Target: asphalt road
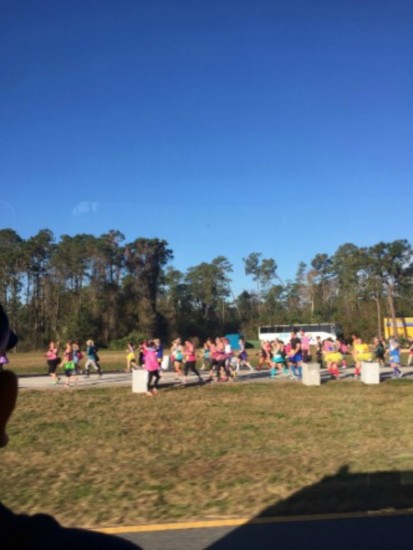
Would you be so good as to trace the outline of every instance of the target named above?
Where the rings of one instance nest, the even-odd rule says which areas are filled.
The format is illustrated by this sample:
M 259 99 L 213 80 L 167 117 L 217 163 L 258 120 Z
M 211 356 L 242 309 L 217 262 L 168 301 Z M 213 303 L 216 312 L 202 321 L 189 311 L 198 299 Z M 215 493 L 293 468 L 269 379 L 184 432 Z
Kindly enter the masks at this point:
M 239 526 L 215 526 L 191 528 L 157 530 L 149 532 L 125 533 L 120 535 L 147 550 L 201 550 L 205 549 L 214 550 L 294 550 L 298 549 L 311 550 L 410 550 L 413 546 L 413 514 L 404 513 L 368 516 L 362 515 L 351 517 L 312 519 L 298 519 L 281 521 L 277 519 L 264 521 L 258 518 Z

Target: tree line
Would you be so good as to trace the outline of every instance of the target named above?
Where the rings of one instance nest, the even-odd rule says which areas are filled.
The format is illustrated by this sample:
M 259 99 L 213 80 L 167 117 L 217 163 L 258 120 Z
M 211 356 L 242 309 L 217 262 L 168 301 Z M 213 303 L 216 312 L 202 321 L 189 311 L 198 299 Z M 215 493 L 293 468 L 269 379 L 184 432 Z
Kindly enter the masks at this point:
M 318 252 L 308 265 L 301 261 L 294 280 L 282 281 L 278 275 L 278 268 L 275 258 L 264 258 L 260 252 L 252 252 L 243 259 L 245 272 L 253 281 L 253 288 L 234 295 L 231 288 L 233 267 L 226 257 L 218 256 L 210 262 L 203 262 L 182 272 L 172 267 L 173 253 L 166 240 L 142 238 L 126 243 L 124 235 L 115 229 L 96 237 L 89 234 L 62 235 L 58 241 L 50 230 L 43 229 L 29 239 L 23 239 L 12 229 L 2 229 L 0 233 L 0 299 L 8 312 L 12 325 L 20 336 L 20 349 L 41 349 L 51 338 L 59 340 L 92 338 L 102 346 L 121 346 L 128 339 L 139 340 L 153 335 L 168 341 L 177 335 L 185 337 L 196 336 L 202 338 L 230 332 L 240 332 L 256 340 L 258 325 L 333 322 L 341 323 L 346 334 L 356 331 L 368 337 L 376 334 L 381 336 L 383 317 L 413 316 L 413 248 L 406 239 L 378 243 L 369 247 L 359 247 L 350 243 L 342 244 L 333 255 Z

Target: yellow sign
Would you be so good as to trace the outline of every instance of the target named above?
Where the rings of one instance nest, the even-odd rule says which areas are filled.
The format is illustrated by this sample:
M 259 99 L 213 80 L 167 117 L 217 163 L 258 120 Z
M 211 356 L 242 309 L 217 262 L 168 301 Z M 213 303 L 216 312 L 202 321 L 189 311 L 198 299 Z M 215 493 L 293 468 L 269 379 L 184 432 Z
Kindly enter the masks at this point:
M 409 339 L 413 339 L 413 317 L 405 317 L 401 318 L 396 318 L 397 330 L 397 336 L 400 338 Z M 393 323 L 391 318 L 384 318 L 384 336 L 387 340 L 390 336 L 393 336 Z

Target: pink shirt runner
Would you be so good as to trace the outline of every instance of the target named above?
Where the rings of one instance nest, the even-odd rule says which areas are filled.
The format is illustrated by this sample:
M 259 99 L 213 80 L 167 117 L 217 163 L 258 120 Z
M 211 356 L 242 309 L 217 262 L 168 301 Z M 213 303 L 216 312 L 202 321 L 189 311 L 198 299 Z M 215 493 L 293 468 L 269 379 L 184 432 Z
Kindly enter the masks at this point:
M 157 360 L 156 354 L 156 350 L 152 349 L 153 348 L 148 348 L 146 351 L 144 360 L 145 362 L 145 369 L 148 371 L 154 371 L 159 370 L 159 364 Z

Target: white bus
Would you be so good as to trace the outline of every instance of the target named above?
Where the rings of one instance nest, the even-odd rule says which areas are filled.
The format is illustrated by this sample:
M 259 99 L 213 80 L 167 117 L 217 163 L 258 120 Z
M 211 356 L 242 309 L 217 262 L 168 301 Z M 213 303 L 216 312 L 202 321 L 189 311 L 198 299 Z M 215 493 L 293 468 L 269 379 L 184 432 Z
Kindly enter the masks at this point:
M 285 343 L 290 342 L 291 332 L 296 331 L 298 334 L 302 329 L 310 339 L 310 344 L 315 344 L 317 335 L 323 340 L 327 338 L 331 338 L 335 340 L 343 338 L 343 331 L 341 325 L 334 323 L 322 323 L 318 324 L 305 324 L 283 325 L 275 325 L 259 326 L 258 337 L 260 341 L 273 341 L 277 339 L 281 340 Z

